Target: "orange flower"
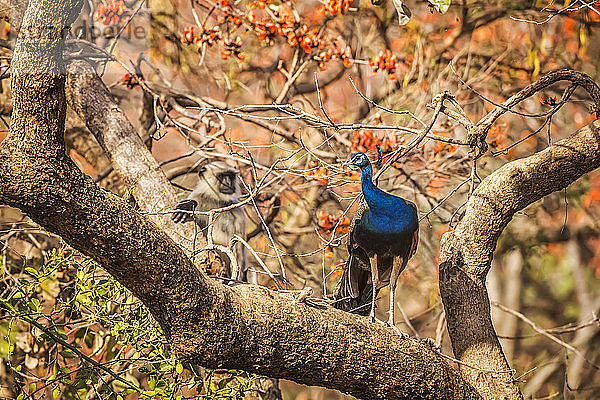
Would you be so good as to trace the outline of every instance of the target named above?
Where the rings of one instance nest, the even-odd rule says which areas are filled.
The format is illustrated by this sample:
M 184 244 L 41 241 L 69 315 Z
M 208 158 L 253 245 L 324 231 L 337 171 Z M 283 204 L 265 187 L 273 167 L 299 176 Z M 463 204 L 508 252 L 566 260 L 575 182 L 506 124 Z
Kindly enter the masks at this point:
M 337 277 L 338 276 L 342 275 L 342 274 L 344 270 L 345 262 L 343 261 L 341 261 L 335 264 L 332 264 L 330 268 L 333 270 L 333 275 Z
M 99 4 L 96 11 L 94 18 L 97 21 L 101 21 L 105 26 L 111 23 L 116 24 L 122 21 L 126 21 L 130 16 L 125 15 L 127 9 L 123 1 L 124 0 L 111 0 L 108 5 L 103 4 Z

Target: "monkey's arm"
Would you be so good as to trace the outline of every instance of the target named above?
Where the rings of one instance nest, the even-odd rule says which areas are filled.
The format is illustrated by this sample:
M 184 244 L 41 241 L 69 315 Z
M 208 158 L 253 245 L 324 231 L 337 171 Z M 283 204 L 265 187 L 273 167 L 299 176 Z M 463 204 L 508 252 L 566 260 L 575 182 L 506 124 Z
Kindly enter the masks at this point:
M 182 211 L 174 211 L 172 215 L 172 220 L 176 223 L 185 222 L 193 219 L 193 214 L 184 211 L 194 211 L 198 204 L 196 200 L 189 199 L 182 202 L 177 205 L 176 210 L 184 210 Z

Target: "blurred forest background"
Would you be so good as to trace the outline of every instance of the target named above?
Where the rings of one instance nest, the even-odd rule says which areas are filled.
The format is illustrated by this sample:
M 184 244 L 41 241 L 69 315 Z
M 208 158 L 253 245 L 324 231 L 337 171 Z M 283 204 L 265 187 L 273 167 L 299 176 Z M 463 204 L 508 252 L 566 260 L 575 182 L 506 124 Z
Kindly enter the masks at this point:
M 391 1 L 378 7 L 365 0 L 254 1 L 158 0 L 144 1 L 88 0 L 68 39 L 67 59 L 92 61 L 113 95 L 184 199 L 196 182 L 199 163 L 217 158 L 239 168 L 246 191 L 255 197 L 247 206 L 249 243 L 256 253 L 248 258 L 261 284 L 276 290 L 314 289 L 313 301 L 330 300 L 347 256 L 346 236 L 360 190 L 358 173 L 341 168 L 351 152 L 366 151 L 375 162 L 379 145 L 385 159 L 404 146 L 433 121 L 432 98 L 446 90 L 455 98 L 454 112 L 476 122 L 500 103 L 547 72 L 567 66 L 600 81 L 600 1 L 408 1 L 412 19 L 402 26 Z M 0 398 L 40 399 L 203 398 L 209 399 L 276 398 L 269 379 L 239 371 L 217 371 L 194 368 L 176 361 L 146 309 L 102 269 L 35 224 L 17 210 L 0 205 Z M 548 196 L 516 216 L 499 240 L 488 282 L 494 323 L 506 355 L 526 398 L 600 398 L 599 310 L 600 306 L 600 175 L 595 171 L 562 192 Z M 440 238 L 460 216 L 467 197 L 482 179 L 507 162 L 535 153 L 595 119 L 586 93 L 559 83 L 525 100 L 493 125 L 483 155 L 468 145 L 465 127 L 456 119 L 440 114 L 425 140 L 381 175 L 379 187 L 415 202 L 421 214 L 419 250 L 401 276 L 395 313 L 402 316 L 399 328 L 412 336 L 432 338 L 445 354 L 452 355 L 439 293 L 437 262 Z M 72 159 L 102 186 L 125 197 L 131 194 L 83 122 L 69 110 L 66 137 Z M 8 131 L 11 111 L 9 68 L 16 29 L 3 20 L 0 54 L 0 126 Z M 279 381 L 284 399 L 338 399 L 350 397 L 331 391 Z M 384 288 L 379 303 L 384 305 L 388 295 Z

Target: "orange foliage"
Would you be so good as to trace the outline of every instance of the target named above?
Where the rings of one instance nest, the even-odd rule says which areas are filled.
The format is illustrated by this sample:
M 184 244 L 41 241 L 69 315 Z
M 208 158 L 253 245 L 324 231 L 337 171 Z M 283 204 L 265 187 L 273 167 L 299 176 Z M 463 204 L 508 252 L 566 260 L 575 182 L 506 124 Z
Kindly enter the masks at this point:
M 5 22 L 2 29 L 2 37 L 7 39 L 5 40 L 10 40 L 16 37 L 17 33 L 16 29 L 12 28 L 12 26 L 7 22 Z
M 433 154 L 436 155 L 440 153 L 445 150 L 449 153 L 453 153 L 460 147 L 457 145 L 451 144 L 439 141 L 435 141 L 434 144 L 433 150 Z M 444 136 L 442 135 L 441 135 L 437 132 L 432 132 L 440 136 Z
M 397 144 L 403 144 L 403 141 L 398 141 L 396 135 L 389 135 L 386 133 L 376 133 L 372 131 L 354 131 L 351 146 L 352 152 L 371 152 L 376 151 L 378 145 L 382 152 L 386 152 L 391 151 L 395 148 Z
M 219 10 L 222 14 L 217 17 L 218 23 L 229 27 L 231 23 L 236 29 L 244 27 L 246 29 L 242 34 L 248 31 L 254 32 L 256 36 L 268 45 L 272 44 L 276 38 L 284 38 L 290 47 L 300 46 L 309 55 L 314 49 L 323 50 L 317 55 L 312 55 L 313 59 L 318 62 L 321 69 L 325 69 L 325 62 L 334 59 L 340 59 L 347 68 L 352 67 L 351 48 L 347 45 L 338 44 L 342 37 L 332 40 L 319 26 L 309 27 L 303 23 L 298 12 L 289 3 L 276 4 L 271 0 L 250 2 L 246 4 L 247 13 L 232 7 L 228 1 L 222 1 Z M 230 35 L 223 34 L 220 26 L 215 26 L 211 28 L 200 27 L 196 35 L 194 26 L 187 26 L 181 36 L 181 42 L 188 44 L 207 44 L 211 46 L 218 42 L 223 44 L 226 48 L 221 52 L 221 56 L 225 61 L 233 54 L 241 61 L 245 59 L 246 53 L 241 51 L 242 41 L 238 35 L 235 40 L 226 38 Z M 321 14 L 326 12 L 335 11 L 342 13 L 348 10 L 352 1 L 344 0 L 331 1 L 319 9 Z
M 594 175 L 594 179 L 591 179 L 591 183 L 590 187 L 588 191 L 584 197 L 583 203 L 585 207 L 589 207 L 596 203 L 600 203 L 600 177 Z
M 337 277 L 337 276 L 341 276 L 344 270 L 345 262 L 346 261 L 341 260 L 340 262 L 333 264 L 331 264 L 330 268 L 333 272 L 333 275 Z
M 579 48 L 579 43 L 577 40 L 571 39 L 566 42 L 566 48 L 567 52 L 573 53 L 577 53 Z
M 563 23 L 563 32 L 567 34 L 572 36 L 576 34 L 576 28 L 575 30 L 576 24 L 576 20 L 572 18 L 565 18 L 564 22 Z
M 123 0 L 110 0 L 110 3 L 106 5 L 102 3 L 98 5 L 96 13 L 94 17 L 95 21 L 101 21 L 105 25 L 113 24 L 117 24 L 122 21 L 126 21 L 130 18 L 125 14 L 126 10 L 126 7 Z
M 439 193 L 442 188 L 444 188 L 448 180 L 448 176 L 437 176 L 432 179 L 431 179 L 426 187 L 426 190 L 432 194 L 436 194 Z
M 339 234 L 343 234 L 347 233 L 350 225 L 350 220 L 348 217 L 344 216 L 344 212 L 340 210 L 336 215 L 328 214 L 322 211 L 318 212 L 318 222 L 319 230 L 323 233 L 330 233 L 335 227 L 335 232 Z
M 596 22 L 600 22 L 600 14 L 599 14 L 593 10 L 589 9 L 587 13 L 587 18 L 591 21 Z
M 546 246 L 548 253 L 549 254 L 555 257 L 559 257 L 563 255 L 564 253 L 564 244 L 562 243 L 548 243 Z
M 491 127 L 488 133 L 488 139 L 490 140 L 490 144 L 498 148 L 506 137 L 507 131 L 507 124 L 503 123 L 504 124 L 496 124 Z
M 329 13 L 330 14 L 343 14 L 348 11 L 352 4 L 352 0 L 328 0 L 323 6 L 318 9 L 323 14 Z
M 331 175 L 330 171 L 323 167 L 318 167 L 318 163 L 311 161 L 310 165 L 312 169 L 306 172 L 307 177 L 314 179 L 316 179 L 319 184 L 323 185 L 327 185 L 330 181 L 329 175 Z
M 395 55 L 388 49 L 384 51 L 382 50 L 370 59 L 368 63 L 373 69 L 373 73 L 380 71 L 386 71 L 390 80 L 394 80 L 398 78 L 394 74 L 396 71 L 398 62 Z
M 119 85 L 121 85 L 125 86 L 129 89 L 133 89 L 135 86 L 139 85 L 139 83 L 136 76 L 129 73 L 126 73 L 121 77 L 119 81 Z

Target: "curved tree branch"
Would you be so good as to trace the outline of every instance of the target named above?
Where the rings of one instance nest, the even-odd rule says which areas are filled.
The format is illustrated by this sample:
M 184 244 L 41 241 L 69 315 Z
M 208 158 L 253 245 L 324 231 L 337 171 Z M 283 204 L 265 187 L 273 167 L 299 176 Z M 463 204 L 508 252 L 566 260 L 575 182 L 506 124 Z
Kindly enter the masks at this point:
M 81 6 L 80 0 L 37 0 L 31 2 L 24 19 L 22 32 L 18 39 L 13 64 L 14 111 L 10 134 L 0 145 L 0 202 L 18 207 L 47 229 L 61 236 L 72 246 L 96 260 L 145 304 L 161 326 L 167 339 L 181 359 L 209 367 L 238 368 L 304 383 L 335 388 L 365 399 L 400 399 L 405 398 L 468 399 L 480 397 L 437 353 L 425 344 L 400 337 L 387 327 L 369 323 L 367 319 L 326 307 L 318 308 L 295 302 L 292 296 L 249 285 L 230 287 L 215 282 L 196 268 L 182 250 L 147 217 L 139 213 L 118 197 L 100 188 L 88 177 L 82 174 L 66 155 L 64 141 L 65 97 L 64 93 L 65 71 L 62 61 L 63 31 L 74 20 Z
M 590 96 L 593 102 L 593 112 L 600 113 L 600 88 L 591 77 L 584 73 L 567 68 L 562 68 L 550 72 L 531 84 L 525 87 L 502 103 L 497 105 L 494 109 L 479 120 L 474 127 L 466 127 L 468 131 L 468 141 L 471 146 L 478 149 L 476 157 L 480 156 L 486 151 L 488 147 L 485 141 L 490 128 L 500 117 L 522 101 L 528 98 L 538 92 L 558 82 L 563 81 L 571 82 L 573 85 L 582 87 Z
M 515 384 L 491 322 L 489 300 L 485 286 L 485 279 L 489 269 L 498 238 L 515 213 L 550 193 L 565 188 L 583 175 L 600 166 L 600 121 L 596 120 L 570 137 L 554 144 L 544 150 L 529 157 L 510 162 L 484 179 L 469 199 L 464 216 L 454 230 L 443 237 L 440 254 L 440 289 L 447 315 L 448 327 L 456 357 L 462 361 L 461 368 L 463 375 L 485 398 L 495 398 L 500 393 L 505 393 L 507 398 L 521 398 L 520 394 Z M 481 369 L 501 371 L 497 373 L 484 373 Z M 471 368 L 466 365 L 476 365 L 480 370 Z
M 201 235 L 195 235 L 193 223 L 185 224 L 175 224 L 171 219 L 169 214 L 159 214 L 158 212 L 172 208 L 178 203 L 174 189 L 137 132 L 113 98 L 105 85 L 92 67 L 85 61 L 80 60 L 71 62 L 68 67 L 68 71 L 66 96 L 69 103 L 98 141 L 109 157 L 116 171 L 127 184 L 131 186 L 133 196 L 141 210 L 149 214 L 149 218 L 166 232 L 172 239 L 186 250 L 191 255 L 196 244 L 186 238 L 193 238 L 197 242 Z

